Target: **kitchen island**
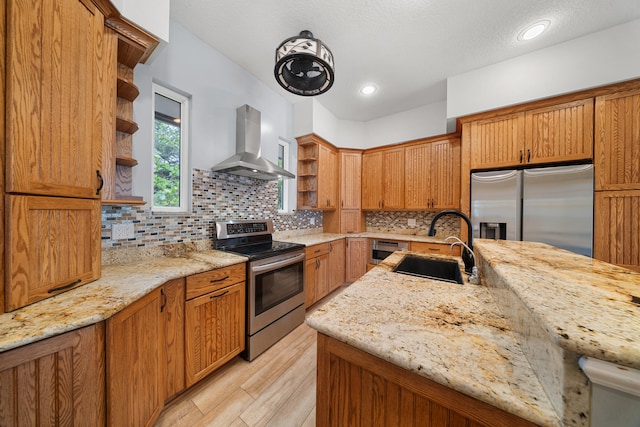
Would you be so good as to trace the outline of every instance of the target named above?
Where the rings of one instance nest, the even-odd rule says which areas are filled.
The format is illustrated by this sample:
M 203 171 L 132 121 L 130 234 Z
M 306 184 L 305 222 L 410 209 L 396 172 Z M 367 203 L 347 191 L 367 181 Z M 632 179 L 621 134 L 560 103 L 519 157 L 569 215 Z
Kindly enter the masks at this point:
M 391 271 L 407 253 L 398 251 L 308 318 L 308 324 L 319 331 L 319 369 L 318 414 L 326 407 L 327 420 L 342 414 L 355 414 L 357 402 L 344 398 L 322 403 L 326 396 L 322 378 L 333 378 L 332 388 L 336 389 L 341 375 L 325 377 L 321 369 L 322 352 L 328 342 L 347 346 L 400 368 L 420 381 L 427 380 L 539 425 L 589 425 L 590 384 L 577 365 L 579 355 L 587 355 L 633 367 L 640 363 L 640 338 L 638 309 L 629 293 L 640 290 L 640 274 L 541 244 L 479 240 L 475 244 L 483 286 L 461 285 L 401 275 Z M 501 424 L 497 419 L 479 418 L 472 414 L 465 414 L 469 419 L 490 425 Z M 341 407 L 338 402 L 345 402 L 350 408 Z

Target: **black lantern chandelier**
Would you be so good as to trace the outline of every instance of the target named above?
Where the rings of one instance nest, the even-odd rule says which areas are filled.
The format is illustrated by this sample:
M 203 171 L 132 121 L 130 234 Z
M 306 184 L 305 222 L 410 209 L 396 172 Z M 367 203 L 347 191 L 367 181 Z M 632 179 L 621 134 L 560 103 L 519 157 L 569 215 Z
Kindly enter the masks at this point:
M 292 93 L 303 96 L 313 96 L 321 94 L 329 90 L 334 83 L 334 70 L 333 55 L 327 46 L 320 39 L 315 39 L 310 31 L 305 30 L 300 32 L 299 36 L 295 36 L 284 40 L 276 50 L 276 63 L 274 71 L 275 77 L 278 82 L 283 88 Z

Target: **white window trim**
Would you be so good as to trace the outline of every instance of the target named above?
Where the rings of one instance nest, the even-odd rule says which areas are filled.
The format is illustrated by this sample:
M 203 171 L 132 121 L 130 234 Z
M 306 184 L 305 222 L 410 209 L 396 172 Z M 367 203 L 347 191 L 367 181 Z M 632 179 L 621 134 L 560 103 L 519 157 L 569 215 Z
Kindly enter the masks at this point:
M 283 214 L 288 214 L 292 213 L 291 209 L 289 208 L 290 204 L 290 190 L 291 186 L 290 183 L 291 179 L 282 179 L 283 185 L 282 205 L 282 209 L 278 209 L 278 213 Z M 279 137 L 278 145 L 282 145 L 284 148 L 283 158 L 284 162 L 283 167 L 286 170 L 290 170 L 290 161 L 292 141 L 290 141 L 282 137 Z
M 177 213 L 186 213 L 190 212 L 190 180 L 191 182 L 189 159 L 189 135 L 190 119 L 189 115 L 190 105 L 190 98 L 186 96 L 154 82 L 152 86 L 152 136 L 153 144 L 151 152 L 151 198 L 152 212 Z M 180 203 L 178 207 L 174 207 L 158 206 L 154 205 L 154 186 L 155 164 L 154 158 L 155 148 L 155 95 L 156 93 L 180 103 L 181 107 L 180 115 L 181 124 L 180 145 L 181 143 L 180 155 Z

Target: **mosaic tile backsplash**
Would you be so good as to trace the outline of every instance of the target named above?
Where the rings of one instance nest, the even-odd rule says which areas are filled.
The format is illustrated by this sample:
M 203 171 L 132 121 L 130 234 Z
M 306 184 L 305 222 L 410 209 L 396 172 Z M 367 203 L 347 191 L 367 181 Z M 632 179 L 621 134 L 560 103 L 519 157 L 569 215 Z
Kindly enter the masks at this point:
M 277 210 L 277 183 L 204 170 L 193 169 L 192 210 L 190 214 L 161 214 L 152 212 L 150 207 L 120 206 L 102 206 L 102 238 L 103 264 L 107 260 L 119 260 L 135 249 L 144 250 L 152 255 L 168 251 L 183 250 L 187 248 L 206 248 L 214 238 L 215 221 L 235 219 L 272 219 L 276 232 L 293 232 L 299 234 L 322 232 L 322 211 L 296 211 L 292 214 L 279 214 Z M 367 212 L 366 225 L 368 231 L 383 231 L 425 235 L 435 213 L 415 212 Z M 113 223 L 134 223 L 135 237 L 127 240 L 111 240 L 111 230 Z M 438 221 L 438 236 L 443 235 L 459 234 L 458 218 L 444 217 Z M 408 219 L 416 219 L 416 227 L 408 226 Z
M 188 214 L 161 214 L 152 212 L 150 207 L 110 206 L 102 206 L 102 247 L 103 251 L 125 248 L 142 247 L 180 243 L 209 242 L 214 238 L 216 220 L 245 219 L 272 219 L 276 231 L 304 229 L 322 227 L 322 213 L 315 211 L 297 211 L 292 214 L 279 214 L 277 210 L 277 181 L 266 181 L 204 170 L 193 169 L 192 212 Z M 134 222 L 135 238 L 126 240 L 111 240 L 111 230 L 113 223 Z M 312 217 L 315 223 L 311 225 Z

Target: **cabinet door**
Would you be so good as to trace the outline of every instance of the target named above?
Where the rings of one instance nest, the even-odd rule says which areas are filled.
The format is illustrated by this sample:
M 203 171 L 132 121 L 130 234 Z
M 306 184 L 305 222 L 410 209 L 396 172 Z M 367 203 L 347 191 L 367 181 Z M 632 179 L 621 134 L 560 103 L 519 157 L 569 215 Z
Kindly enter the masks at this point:
M 192 385 L 243 351 L 245 347 L 245 281 L 185 302 L 185 337 L 186 359 L 186 383 L 187 387 Z
M 346 241 L 347 246 L 346 251 L 346 275 L 345 280 L 348 282 L 353 282 L 365 274 L 368 256 L 368 238 L 347 238 Z
M 636 90 L 596 97 L 595 132 L 595 190 L 625 190 L 640 189 L 640 90 Z
M 47 423 L 58 426 L 98 426 L 105 425 L 105 403 L 104 324 L 100 323 L 15 349 L 0 354 L 0 426 L 43 425 Z
M 524 112 L 483 120 L 479 120 L 471 123 L 471 137 L 470 141 L 471 157 L 470 161 L 471 169 L 508 167 L 520 164 L 524 159 Z
M 383 151 L 383 167 L 384 183 L 383 192 L 384 196 L 383 201 L 383 209 L 400 209 L 404 208 L 404 200 L 405 196 L 404 192 L 405 172 L 405 152 L 404 148 L 397 148 Z
M 638 214 L 640 210 L 640 189 L 631 191 L 615 191 L 595 192 L 594 207 L 594 258 L 635 270 L 640 272 L 640 220 Z
M 406 168 L 405 191 L 405 206 L 407 209 L 418 210 L 428 209 L 432 207 L 431 186 L 431 144 L 426 143 L 418 145 L 405 147 L 405 164 Z
M 430 144 L 431 154 L 430 168 L 431 176 L 430 182 L 431 208 L 438 209 L 460 209 L 461 179 L 461 167 L 460 163 L 461 151 L 459 139 L 435 142 Z
M 110 318 L 106 321 L 107 401 L 107 426 L 149 426 L 153 423 L 162 410 L 164 401 L 164 374 L 165 370 L 164 335 L 161 309 L 163 300 L 160 287 Z
M 340 187 L 341 209 L 360 209 L 361 205 L 361 184 L 362 156 L 360 152 L 340 152 Z
M 185 278 L 179 278 L 168 282 L 162 286 L 161 291 L 163 302 L 161 309 L 163 319 L 164 335 L 164 350 L 166 357 L 164 379 L 165 401 L 177 394 L 185 388 L 185 369 L 184 322 L 185 286 Z
M 362 157 L 362 209 L 369 210 L 375 210 L 382 209 L 383 193 L 383 160 L 381 151 L 373 153 L 365 153 Z
M 593 98 L 534 110 L 525 112 L 525 156 L 524 163 L 534 164 L 592 159 L 593 150 L 593 126 L 594 104 Z
M 328 147 L 321 145 L 319 147 L 319 162 L 318 167 L 319 169 L 317 187 L 318 185 L 318 197 L 317 204 L 319 209 L 335 209 L 337 204 L 337 194 L 338 190 L 337 181 L 338 177 L 337 160 L 337 153 Z
M 331 281 L 329 266 L 329 254 L 325 254 L 316 258 L 317 262 L 316 279 L 316 291 L 315 300 L 316 302 L 328 295 L 330 286 L 330 279 Z
M 305 307 L 308 308 L 312 306 L 316 301 L 316 294 L 317 270 L 318 266 L 316 257 L 309 259 L 308 257 L 305 262 Z
M 345 234 L 346 233 L 357 233 L 363 231 L 364 227 L 363 224 L 364 220 L 363 214 L 361 210 L 350 210 L 344 209 L 340 211 L 340 228 L 339 233 Z
M 10 311 L 97 279 L 100 275 L 100 229 L 101 225 L 100 204 L 97 200 L 9 195 L 7 199 L 7 235 L 5 241 L 7 246 L 5 296 L 6 308 Z
M 101 111 L 96 104 L 102 101 L 95 96 L 102 77 L 96 66 L 101 54 L 101 39 L 104 26 L 103 17 L 91 2 L 79 0 L 64 0 L 37 2 L 25 2 L 9 0 L 7 4 L 6 72 L 7 80 L 6 103 L 12 107 L 7 109 L 6 136 L 6 188 L 8 192 L 87 198 L 100 198 L 98 194 L 102 127 Z
M 330 242 L 329 261 L 329 272 L 330 278 L 328 291 L 331 292 L 339 287 L 345 280 L 345 239 L 342 239 Z

